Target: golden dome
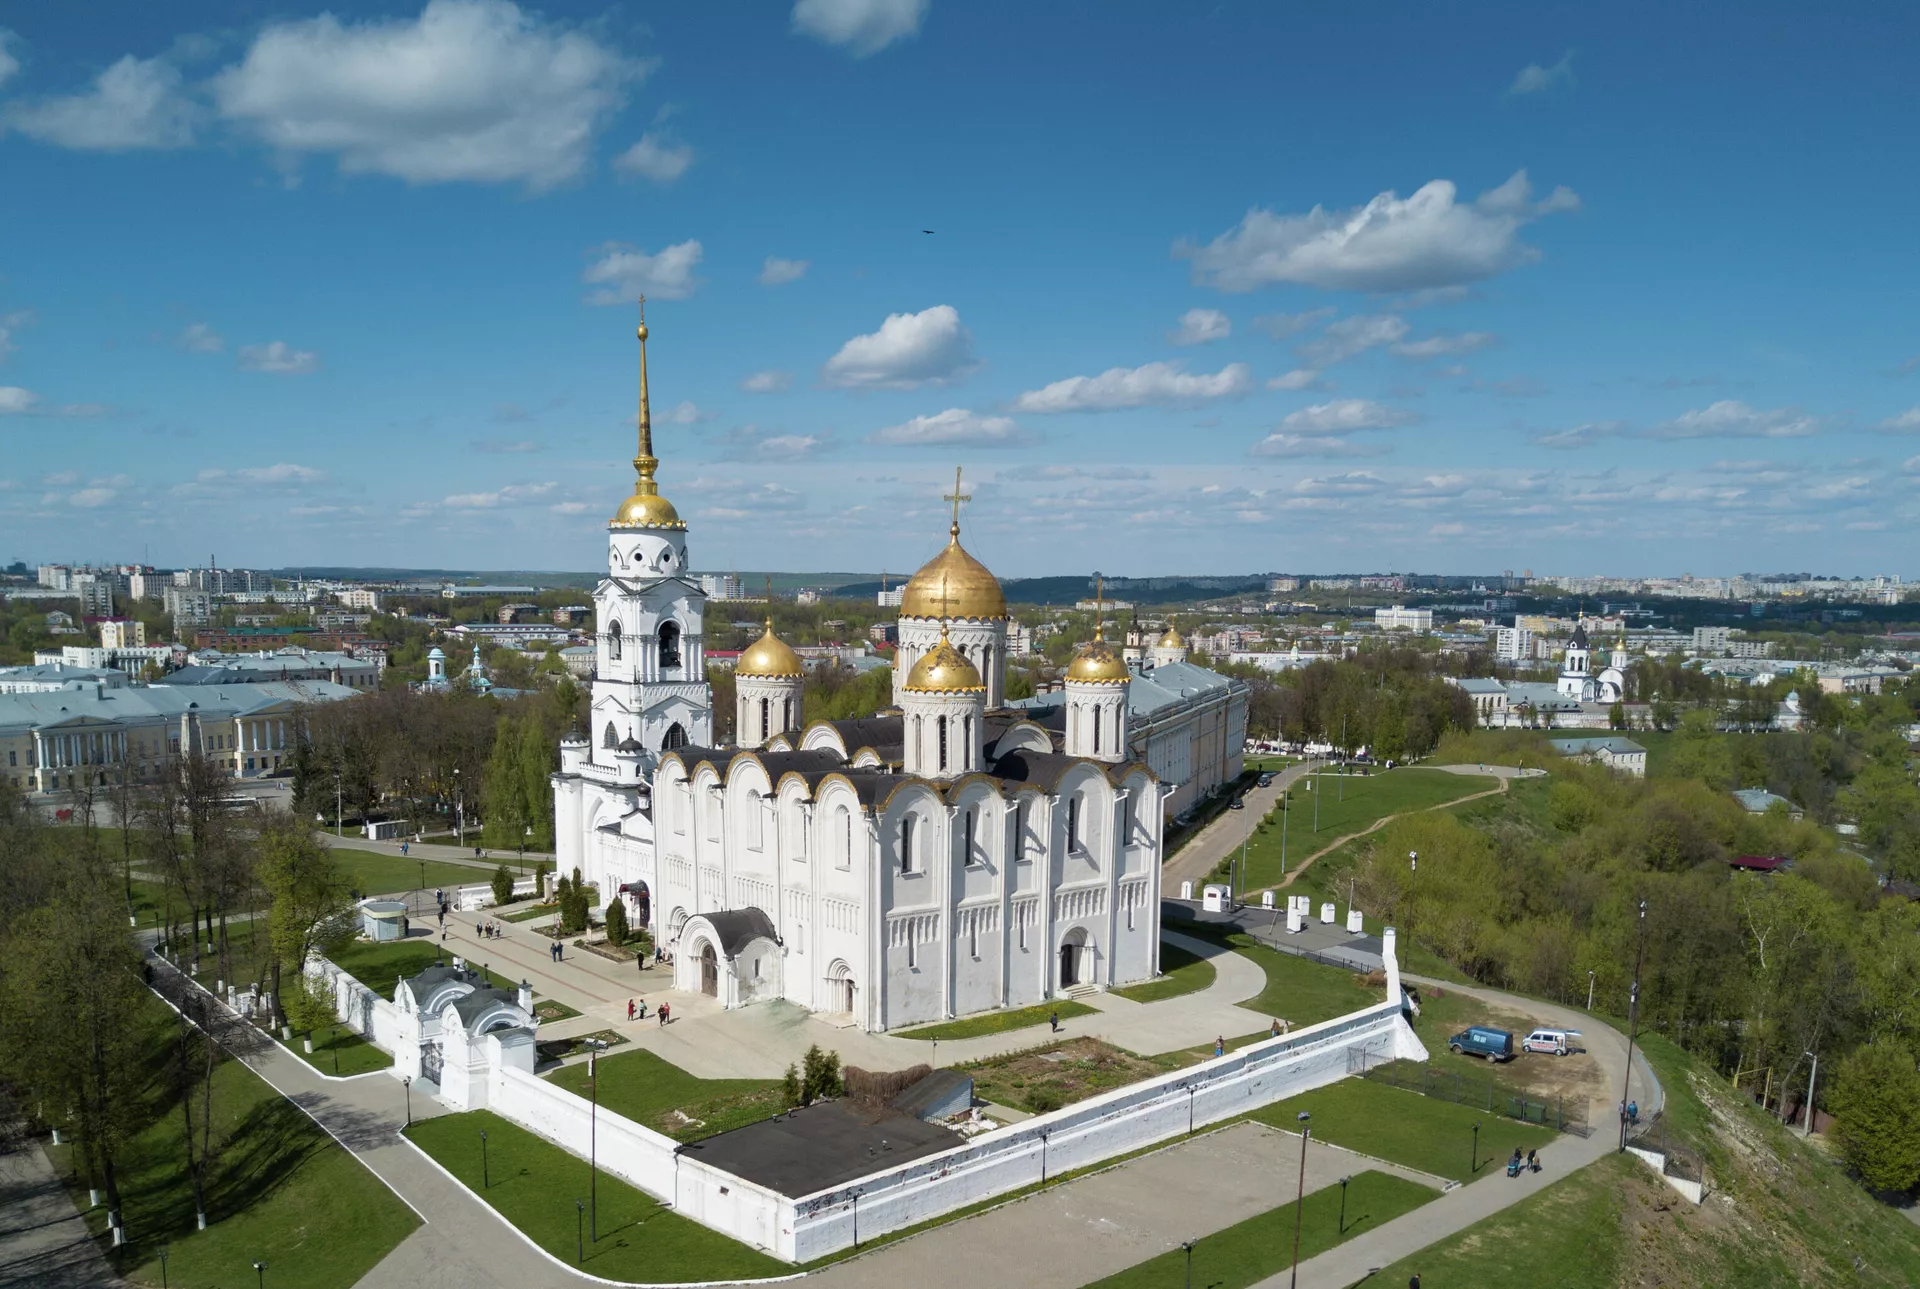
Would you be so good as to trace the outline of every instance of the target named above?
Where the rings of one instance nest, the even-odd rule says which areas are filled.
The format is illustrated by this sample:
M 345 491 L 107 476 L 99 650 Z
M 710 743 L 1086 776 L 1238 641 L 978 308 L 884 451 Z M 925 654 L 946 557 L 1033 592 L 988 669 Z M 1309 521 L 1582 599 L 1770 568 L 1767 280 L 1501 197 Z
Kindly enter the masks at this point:
M 803 661 L 796 651 L 775 635 L 769 619 L 763 635 L 740 656 L 735 667 L 736 677 L 789 679 L 802 677 L 804 673 Z
M 1168 628 L 1159 639 L 1157 647 L 1167 649 L 1174 649 L 1185 648 L 1186 644 L 1173 624 L 1169 623 Z
M 904 691 L 922 693 L 985 693 L 985 686 L 977 667 L 949 642 L 944 626 L 940 641 L 914 664 L 904 686 Z
M 985 620 L 1007 618 L 1007 606 L 1002 588 L 992 573 L 960 546 L 958 522 L 951 527 L 949 544 L 910 579 L 903 590 L 900 616 L 931 619 L 940 618 Z
M 1131 674 L 1122 657 L 1097 632 L 1094 639 L 1081 649 L 1069 665 L 1066 675 L 1067 682 L 1098 685 L 1125 684 L 1131 680 Z
M 687 526 L 680 518 L 672 503 L 652 489 L 653 482 L 650 478 L 641 481 L 650 491 L 638 491 L 624 500 L 609 523 L 610 528 L 643 528 L 684 530 Z

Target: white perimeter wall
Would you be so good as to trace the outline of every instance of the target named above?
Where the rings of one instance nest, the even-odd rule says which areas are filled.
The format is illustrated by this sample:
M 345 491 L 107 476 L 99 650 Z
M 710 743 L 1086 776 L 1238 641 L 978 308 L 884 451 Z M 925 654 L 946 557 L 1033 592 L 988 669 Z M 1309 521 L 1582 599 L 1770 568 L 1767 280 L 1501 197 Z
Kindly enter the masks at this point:
M 327 959 L 316 956 L 307 963 L 307 975 L 331 982 L 337 1013 L 347 1025 L 364 1038 L 390 1053 L 398 1051 L 404 1018 L 395 1004 L 383 998 Z

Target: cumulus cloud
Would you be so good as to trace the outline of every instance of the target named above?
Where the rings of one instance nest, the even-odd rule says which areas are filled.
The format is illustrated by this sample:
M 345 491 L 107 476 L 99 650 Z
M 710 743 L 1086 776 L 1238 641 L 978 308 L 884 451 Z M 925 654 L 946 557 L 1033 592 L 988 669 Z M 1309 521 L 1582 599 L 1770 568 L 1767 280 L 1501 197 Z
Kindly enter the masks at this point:
M 12 335 L 19 329 L 31 325 L 36 318 L 31 310 L 18 310 L 0 316 L 0 362 L 4 362 L 17 348 Z
M 958 443 L 1007 445 L 1018 442 L 1024 437 L 1013 418 L 979 414 L 967 409 L 951 408 L 937 414 L 917 416 L 903 423 L 883 428 L 868 437 L 868 442 L 882 444 L 932 446 Z
M 1408 424 L 1418 419 L 1414 413 L 1401 409 L 1394 409 L 1366 399 L 1342 399 L 1314 405 L 1296 411 L 1283 418 L 1280 427 L 1282 431 L 1299 434 L 1342 435 L 1359 431 L 1391 428 Z
M 778 393 L 787 390 L 791 383 L 791 373 L 779 370 L 769 369 L 752 373 L 741 381 L 739 387 L 746 392 L 760 394 Z
M 1815 433 L 1820 426 L 1817 420 L 1794 409 L 1785 408 L 1768 410 L 1755 409 L 1737 400 L 1719 400 L 1702 409 L 1690 410 L 1647 431 L 1648 437 L 1668 439 L 1721 438 L 1779 438 L 1802 437 Z
M 700 283 L 694 274 L 704 254 L 701 242 L 692 239 L 668 246 L 651 255 L 638 248 L 621 243 L 607 242 L 589 253 L 599 257 L 582 273 L 581 282 L 596 288 L 585 297 L 587 303 L 602 306 L 634 303 L 642 294 L 662 299 L 681 299 L 690 296 Z
M 796 0 L 791 19 L 794 30 L 827 44 L 845 48 L 856 57 L 866 57 L 901 39 L 917 34 L 930 8 L 930 0 Z
M 624 102 L 626 89 L 650 69 L 585 33 L 543 20 L 507 0 L 430 0 L 418 18 L 344 22 L 332 15 L 266 25 L 240 62 L 217 75 L 210 84 L 222 115 L 283 155 L 332 154 L 344 172 L 387 174 L 410 183 L 519 182 L 539 191 L 567 181 L 588 167 L 595 133 Z
M 127 55 L 98 74 L 88 92 L 20 101 L 0 111 L 0 129 L 11 129 L 45 143 L 72 149 L 110 151 L 181 148 L 192 144 L 200 110 L 184 91 L 180 70 L 165 57 L 143 60 Z
M 1193 308 L 1182 315 L 1176 328 L 1167 335 L 1169 343 L 1179 346 L 1193 346 L 1227 338 L 1231 333 L 1231 321 L 1225 313 L 1215 309 Z
M 1879 423 L 1879 429 L 1891 433 L 1920 433 L 1920 404 Z
M 1511 95 L 1531 95 L 1543 93 L 1562 86 L 1571 87 L 1575 81 L 1571 61 L 1573 52 L 1569 51 L 1550 67 L 1531 63 L 1520 71 L 1507 92 Z
M 1351 316 L 1330 324 L 1319 338 L 1296 346 L 1296 352 L 1311 365 L 1322 368 L 1347 360 L 1370 348 L 1396 343 L 1408 333 L 1409 326 L 1405 319 L 1393 314 Z
M 58 418 L 82 418 L 108 415 L 113 409 L 104 404 L 82 403 L 51 405 L 42 402 L 35 392 L 17 386 L 0 386 L 0 415 L 21 415 Z
M 224 339 L 207 323 L 192 323 L 176 337 L 176 344 L 181 348 L 190 352 L 203 353 L 220 353 L 224 347 Z
M 1319 206 L 1295 216 L 1256 207 L 1236 226 L 1203 245 L 1183 240 L 1174 245 L 1174 256 L 1191 260 L 1193 281 L 1229 292 L 1244 292 L 1283 283 L 1368 292 L 1416 291 L 1480 281 L 1539 258 L 1539 250 L 1520 241 L 1521 229 L 1544 215 L 1577 208 L 1579 199 L 1563 186 L 1537 202 L 1524 169 L 1467 204 L 1459 201 L 1452 181 L 1434 179 L 1403 200 L 1391 189 L 1356 209 L 1329 211 Z
M 1535 435 L 1532 440 L 1536 445 L 1561 450 L 1572 450 L 1593 446 L 1602 439 L 1624 434 L 1627 428 L 1619 421 L 1581 423 L 1569 428 Z
M 270 466 L 239 469 L 233 472 L 234 476 L 243 481 L 254 484 L 273 486 L 277 485 L 308 484 L 322 481 L 327 478 L 327 472 L 323 469 L 291 463 L 281 462 Z
M 1330 305 L 1301 312 L 1259 315 L 1253 319 L 1253 325 L 1277 340 L 1287 339 L 1308 330 L 1335 315 L 1338 311 Z
M 964 377 L 978 365 L 973 354 L 971 337 L 952 305 L 937 305 L 916 314 L 890 314 L 876 332 L 850 338 L 824 366 L 821 376 L 827 385 L 851 388 L 912 388 L 928 384 L 945 384 Z
M 1233 363 L 1214 374 L 1188 374 L 1179 363 L 1154 362 L 1135 368 L 1114 367 L 1097 376 L 1074 376 L 1019 395 L 1014 404 L 1017 411 L 1048 414 L 1069 412 L 1116 410 L 1162 404 L 1186 404 L 1244 396 L 1253 386 L 1250 368 L 1245 363 Z
M 660 184 L 669 184 L 681 177 L 692 164 L 695 154 L 692 146 L 671 144 L 663 134 L 650 131 L 613 161 L 614 168 L 622 174 L 639 176 Z
M 557 483 L 549 481 L 529 484 L 509 484 L 497 490 L 449 495 L 440 503 L 450 509 L 463 510 L 493 509 L 537 501 L 551 494 L 558 487 Z
M 1391 347 L 1393 353 L 1410 359 L 1419 360 L 1456 356 L 1473 352 L 1493 343 L 1496 338 L 1492 333 L 1480 332 L 1439 334 L 1417 341 L 1395 343 Z
M 1251 448 L 1253 455 L 1292 458 L 1349 458 L 1381 455 L 1390 450 L 1385 444 L 1355 442 L 1341 437 L 1315 434 L 1298 434 L 1276 430 Z
M 767 256 L 757 279 L 761 285 L 770 287 L 782 285 L 798 280 L 805 274 L 809 266 L 809 261 L 803 260 L 786 259 L 775 256 Z
M 1301 390 L 1320 387 L 1320 371 L 1309 368 L 1299 368 L 1271 378 L 1266 382 L 1267 388 L 1278 390 Z
M 33 409 L 38 401 L 37 396 L 33 392 L 19 386 L 0 386 L 0 415 L 23 414 Z
M 283 341 L 276 340 L 265 344 L 242 346 L 238 352 L 239 367 L 244 370 L 281 375 L 298 375 L 311 374 L 319 369 L 320 361 L 317 352 L 295 349 Z
M 19 69 L 20 65 L 17 59 L 11 53 L 8 47 L 16 38 L 13 32 L 0 28 L 0 85 L 4 85 Z
M 828 435 L 802 434 L 766 429 L 749 423 L 735 426 L 719 439 L 717 446 L 720 459 L 732 461 L 762 461 L 789 462 L 809 458 L 831 449 L 832 445 Z
M 662 423 L 682 425 L 689 425 L 713 419 L 714 413 L 702 409 L 692 402 L 684 400 L 674 406 L 660 413 L 658 418 Z

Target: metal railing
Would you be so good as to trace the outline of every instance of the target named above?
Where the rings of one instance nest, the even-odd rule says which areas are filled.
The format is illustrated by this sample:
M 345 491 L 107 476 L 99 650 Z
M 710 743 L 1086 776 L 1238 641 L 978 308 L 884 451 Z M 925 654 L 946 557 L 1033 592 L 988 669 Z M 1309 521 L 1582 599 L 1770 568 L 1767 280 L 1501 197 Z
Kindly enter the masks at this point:
M 1425 1063 L 1402 1061 L 1380 1062 L 1363 1048 L 1349 1049 L 1349 1073 L 1405 1090 L 1467 1106 L 1489 1113 L 1582 1137 L 1591 1135 L 1585 1102 L 1568 1103 L 1561 1097 L 1542 1097 L 1504 1083 L 1497 1078 L 1441 1068 Z

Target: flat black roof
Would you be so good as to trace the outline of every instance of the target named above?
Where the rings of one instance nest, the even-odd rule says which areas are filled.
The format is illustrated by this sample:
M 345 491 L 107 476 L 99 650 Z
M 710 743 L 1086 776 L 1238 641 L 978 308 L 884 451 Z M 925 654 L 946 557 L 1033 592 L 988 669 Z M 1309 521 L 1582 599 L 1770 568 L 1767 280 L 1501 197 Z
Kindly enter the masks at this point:
M 964 1138 L 948 1129 L 890 1109 L 870 1110 L 839 1100 L 816 1103 L 770 1119 L 682 1146 L 680 1152 L 793 1199 L 844 1184 L 866 1174 L 959 1147 Z

